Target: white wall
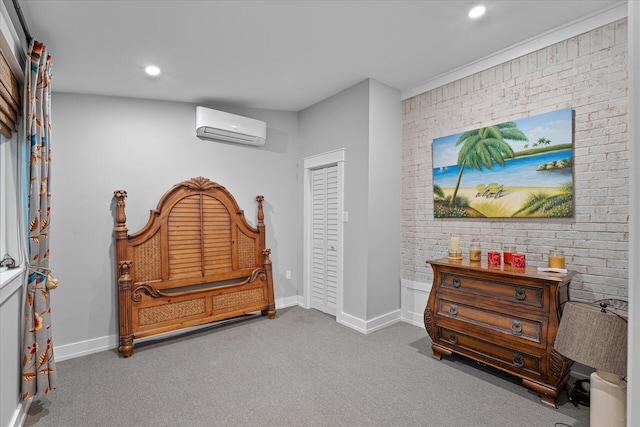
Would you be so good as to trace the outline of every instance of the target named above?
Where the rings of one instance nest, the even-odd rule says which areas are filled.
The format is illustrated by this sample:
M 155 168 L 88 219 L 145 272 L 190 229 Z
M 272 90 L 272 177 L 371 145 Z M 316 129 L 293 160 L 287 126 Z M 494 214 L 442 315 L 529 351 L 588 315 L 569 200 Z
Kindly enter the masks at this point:
M 114 214 L 113 191 L 122 189 L 128 192 L 126 203 L 127 225 L 131 234 L 145 225 L 160 196 L 175 183 L 197 176 L 204 176 L 223 185 L 233 193 L 250 223 L 256 224 L 255 196 L 263 193 L 267 231 L 267 245 L 273 252 L 275 296 L 279 307 L 296 303 L 301 279 L 301 196 L 297 166 L 302 157 L 343 147 L 347 149 L 345 209 L 350 212 L 350 221 L 345 226 L 345 304 L 348 313 L 360 319 L 397 312 L 399 308 L 399 272 L 399 219 L 400 105 L 398 92 L 381 84 L 365 81 L 300 113 L 227 107 L 212 105 L 206 106 L 263 120 L 268 123 L 267 144 L 260 148 L 202 140 L 194 135 L 195 105 L 111 97 L 53 93 L 53 154 L 51 248 L 51 269 L 62 285 L 52 293 L 52 318 L 56 358 L 60 360 L 117 346 L 117 306 L 113 234 Z M 380 207 L 371 215 L 370 183 L 385 190 L 371 196 L 376 203 L 389 191 L 397 200 Z M 379 234 L 371 234 L 370 219 L 384 231 Z M 305 129 L 305 141 L 299 146 L 299 125 Z M 369 131 L 379 134 L 372 140 L 373 154 L 369 152 Z M 285 279 L 285 270 L 293 271 L 292 279 Z M 377 265 L 368 276 L 368 263 Z M 370 103 L 370 92 L 375 95 L 376 103 Z M 369 162 L 376 166 L 375 171 L 369 169 Z M 369 114 L 377 120 L 376 124 L 369 120 Z M 385 116 L 394 118 L 386 125 Z M 292 232 L 292 224 L 298 225 L 297 231 Z
M 567 257 L 567 267 L 578 272 L 571 285 L 571 299 L 591 301 L 604 298 L 626 298 L 628 286 L 629 246 L 629 184 L 628 85 L 627 58 L 628 47 L 627 18 L 618 20 L 405 100 L 403 114 L 403 206 L 402 277 L 408 281 L 432 283 L 432 272 L 425 260 L 446 256 L 451 234 L 459 234 L 465 248 L 473 237 L 481 241 L 484 248 L 499 248 L 506 244 L 515 244 L 519 250 L 527 254 L 527 262 L 534 266 L 545 265 L 548 248 L 562 247 Z M 432 139 L 443 136 L 569 107 L 574 110 L 574 218 L 541 220 L 512 218 L 475 220 L 450 218 L 434 219 L 432 180 Z
M 399 272 L 400 214 L 401 106 L 398 91 L 373 80 L 368 79 L 318 103 L 300 112 L 301 157 L 315 155 L 345 147 L 345 199 L 344 210 L 349 213 L 349 221 L 344 224 L 344 273 L 343 310 L 352 326 L 365 331 L 370 331 L 399 318 L 400 298 Z
M 401 104 L 399 91 L 374 80 L 370 80 L 369 109 L 369 162 L 368 215 L 369 221 L 368 240 L 369 259 L 367 277 L 367 320 L 395 313 L 394 317 L 399 317 L 400 299 L 400 224 L 401 202 L 401 140 L 402 136 L 401 121 Z
M 24 268 L 0 271 L 0 370 L 2 377 L 0 384 L 0 427 L 17 425 L 23 421 L 29 406 L 23 403 L 21 397 L 21 385 L 22 381 L 21 370 L 21 362 L 22 350 L 21 346 L 22 336 L 21 324 L 22 314 L 22 300 L 24 277 Z
M 369 81 L 363 81 L 304 110 L 299 113 L 300 139 L 300 158 L 319 154 L 345 147 L 345 175 L 344 179 L 345 191 L 344 210 L 349 212 L 349 222 L 344 224 L 344 269 L 343 312 L 362 320 L 366 318 L 367 245 L 368 215 L 367 211 L 368 179 L 368 165 Z M 300 227 L 297 233 L 301 243 L 303 234 Z M 302 161 L 298 166 L 300 178 L 302 176 Z M 302 195 L 302 184 L 298 190 Z M 298 265 L 302 266 L 301 258 Z
M 117 334 L 117 309 L 113 230 L 114 220 L 113 191 L 121 189 L 128 191 L 126 202 L 127 226 L 131 234 L 147 223 L 150 209 L 155 208 L 160 197 L 174 184 L 200 175 L 223 185 L 232 192 L 250 224 L 257 225 L 255 195 L 265 195 L 264 203 L 267 246 L 272 249 L 274 288 L 277 307 L 296 302 L 297 291 L 294 280 L 285 280 L 285 270 L 297 270 L 298 238 L 290 228 L 297 218 L 296 168 L 298 132 L 297 113 L 262 110 L 225 109 L 267 122 L 267 143 L 260 148 L 202 140 L 195 135 L 195 105 L 110 97 L 53 93 L 52 182 L 51 267 L 61 286 L 51 294 L 53 333 L 57 360 L 115 346 Z
M 640 250 L 638 229 L 640 214 L 639 130 L 640 116 L 640 7 L 637 2 L 629 1 L 628 33 L 623 20 L 598 28 L 591 26 L 581 34 L 533 53 L 525 52 L 521 59 L 509 61 L 496 67 L 492 66 L 470 78 L 450 79 L 437 90 L 435 84 L 421 96 L 405 101 L 406 112 L 437 99 L 460 97 L 467 88 L 471 94 L 475 83 L 489 82 L 488 87 L 503 91 L 503 97 L 483 96 L 490 104 L 472 110 L 486 121 L 498 122 L 517 108 L 552 108 L 558 102 L 589 111 L 576 125 L 576 142 L 583 149 L 575 154 L 584 158 L 575 179 L 585 181 L 576 194 L 576 210 L 582 214 L 563 226 L 564 237 L 587 246 L 570 245 L 581 252 L 586 252 L 589 246 L 607 241 L 606 247 L 615 249 L 604 269 L 600 251 L 589 252 L 587 257 L 580 259 L 575 269 L 589 273 L 579 275 L 572 285 L 572 298 L 591 300 L 604 297 L 628 297 L 630 308 L 628 361 L 636 361 L 640 352 L 638 321 L 640 310 L 639 274 Z M 419 308 L 424 306 L 432 278 L 428 269 L 424 269 L 424 260 L 446 254 L 447 238 L 451 228 L 458 227 L 460 222 L 452 220 L 434 229 L 422 212 L 433 215 L 429 208 L 430 190 L 414 198 L 413 188 L 431 188 L 429 139 L 444 133 L 429 134 L 416 115 L 406 114 L 403 123 L 405 149 L 403 167 L 403 180 L 413 185 L 403 186 L 404 209 L 416 211 L 417 215 L 406 214 L 403 224 L 423 223 L 410 234 L 403 229 L 403 317 L 417 324 L 421 323 Z M 496 78 L 505 77 L 510 65 L 521 65 L 523 71 L 529 66 L 567 52 L 567 45 L 575 55 L 576 47 L 583 52 L 582 56 L 594 55 L 594 59 L 584 58 L 568 74 L 577 85 L 573 88 L 564 88 L 566 100 L 552 96 L 562 87 L 555 73 L 559 68 L 544 71 L 543 76 L 550 80 L 545 88 L 548 92 L 534 100 L 529 89 L 536 86 L 531 76 L 520 78 L 520 84 L 527 82 L 526 90 L 515 91 L 519 101 L 504 95 L 511 85 Z M 636 403 L 640 394 L 640 364 L 628 363 L 627 427 L 640 426 L 640 409 Z M 599 189 L 618 196 L 605 200 L 591 195 Z M 519 226 L 519 222 L 500 222 L 500 226 Z M 579 96 L 591 90 L 600 91 L 600 95 Z M 565 67 L 571 58 L 564 57 L 557 67 Z M 442 118 L 450 129 L 460 125 Z M 490 99 L 499 99 L 494 112 Z M 496 227 L 490 222 L 486 228 L 495 233 Z M 604 229 L 604 238 L 593 238 Z M 602 23 L 612 22 L 621 18 L 617 12 L 614 19 Z M 554 225 L 540 231 L 556 230 Z M 588 74 L 592 70 L 602 78 Z M 527 231 L 520 227 L 519 235 Z M 442 122 L 432 118 L 433 124 Z M 625 53 L 628 49 L 628 63 Z
M 631 169 L 630 186 L 630 244 L 629 301 L 628 362 L 627 427 L 640 426 L 640 407 L 636 404 L 640 399 L 640 366 L 637 362 L 640 358 L 640 222 L 640 78 L 640 6 L 638 2 L 630 1 L 628 5 L 629 9 L 628 19 L 629 23 L 629 102 L 630 168 Z
M 0 426 L 4 427 L 10 425 L 11 420 L 23 415 L 27 407 L 21 404 L 21 366 L 20 361 L 22 353 L 21 342 L 21 334 L 24 275 L 17 272 L 24 272 L 24 268 L 10 270 L 5 267 L 0 267 L 0 372 L 2 372 L 2 380 L 0 386 Z M 18 210 L 16 204 L 18 198 L 17 191 L 18 171 L 18 145 L 15 131 L 10 141 L 0 136 L 0 241 L 0 260 L 6 253 L 15 259 L 16 265 L 20 265 L 24 262 L 19 255 L 18 248 Z

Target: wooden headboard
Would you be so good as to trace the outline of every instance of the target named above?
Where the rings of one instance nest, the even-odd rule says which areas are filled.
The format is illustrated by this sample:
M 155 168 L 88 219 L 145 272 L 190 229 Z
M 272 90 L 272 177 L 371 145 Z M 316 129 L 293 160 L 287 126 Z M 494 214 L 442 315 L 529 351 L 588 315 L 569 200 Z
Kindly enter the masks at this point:
M 119 315 L 119 350 L 126 358 L 132 354 L 134 340 L 187 327 L 223 320 L 259 311 L 273 319 L 276 315 L 273 289 L 270 250 L 265 247 L 265 228 L 262 204 L 263 196 L 256 196 L 258 206 L 257 229 L 248 224 L 234 197 L 223 186 L 199 176 L 175 185 L 164 194 L 144 227 L 139 231 L 129 235 L 126 225 L 125 204 L 126 190 L 115 190 L 116 207 L 115 228 Z

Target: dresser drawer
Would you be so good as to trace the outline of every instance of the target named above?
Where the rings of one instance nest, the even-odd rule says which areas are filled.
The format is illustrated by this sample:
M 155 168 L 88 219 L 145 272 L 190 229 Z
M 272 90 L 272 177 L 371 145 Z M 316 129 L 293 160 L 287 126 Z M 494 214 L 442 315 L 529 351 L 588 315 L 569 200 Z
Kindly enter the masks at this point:
M 488 279 L 480 277 L 469 276 L 445 271 L 441 273 L 441 288 L 493 298 L 519 305 L 542 309 L 546 310 L 545 302 L 547 301 L 544 294 L 544 288 L 535 284 L 520 284 Z
M 540 346 L 544 344 L 546 333 L 546 323 L 542 320 L 537 320 L 527 319 L 505 313 L 501 313 L 483 309 L 476 306 L 467 305 L 458 301 L 451 301 L 440 298 L 438 301 L 438 315 L 475 325 L 481 328 L 485 328 L 487 332 L 492 331 L 503 335 L 504 342 L 515 341 L 524 341 L 525 344 L 536 344 Z
M 462 332 L 453 330 L 443 327 L 438 327 L 437 332 L 439 339 L 445 341 L 448 347 L 454 351 L 464 355 L 471 356 L 476 360 L 491 364 L 514 373 L 541 375 L 541 356 L 525 352 L 521 350 L 510 348 L 506 346 L 502 346 Z

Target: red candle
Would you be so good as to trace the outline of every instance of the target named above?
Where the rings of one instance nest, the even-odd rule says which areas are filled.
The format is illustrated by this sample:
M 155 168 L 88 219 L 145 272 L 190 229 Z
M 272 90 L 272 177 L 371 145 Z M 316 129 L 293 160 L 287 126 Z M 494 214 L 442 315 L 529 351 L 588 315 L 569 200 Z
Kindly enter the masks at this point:
M 503 256 L 505 265 L 506 264 L 511 264 L 512 262 L 512 254 L 517 252 L 515 246 L 505 246 L 503 250 Z
M 511 252 L 504 252 L 504 263 L 507 264 L 511 264 L 512 260 L 512 258 L 511 258 L 513 253 Z
M 488 265 L 497 266 L 501 265 L 501 253 L 497 251 L 489 251 L 488 254 Z
M 512 267 L 519 268 L 525 268 L 526 264 L 526 256 L 525 254 L 517 253 L 513 253 L 511 257 L 511 261 Z

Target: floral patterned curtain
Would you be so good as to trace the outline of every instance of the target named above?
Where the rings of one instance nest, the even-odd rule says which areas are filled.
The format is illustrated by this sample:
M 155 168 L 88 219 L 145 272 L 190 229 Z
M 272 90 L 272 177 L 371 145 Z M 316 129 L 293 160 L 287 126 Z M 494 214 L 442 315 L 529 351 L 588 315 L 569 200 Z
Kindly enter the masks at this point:
M 48 266 L 49 260 L 50 190 L 50 174 L 51 152 L 50 144 L 51 118 L 50 106 L 51 92 L 50 84 L 51 80 L 50 58 L 44 45 L 32 39 L 27 57 L 25 70 L 24 111 L 26 144 L 30 147 L 30 171 L 27 226 L 28 230 L 28 281 L 24 314 L 22 373 L 22 398 L 27 399 L 31 397 L 44 395 L 57 387 L 57 376 L 54 359 L 50 315 L 51 314 L 49 292 L 55 285 Z

